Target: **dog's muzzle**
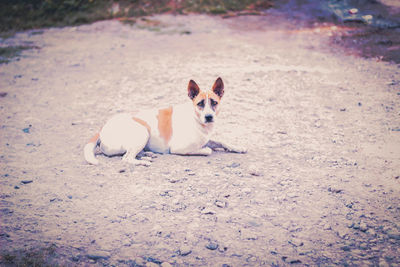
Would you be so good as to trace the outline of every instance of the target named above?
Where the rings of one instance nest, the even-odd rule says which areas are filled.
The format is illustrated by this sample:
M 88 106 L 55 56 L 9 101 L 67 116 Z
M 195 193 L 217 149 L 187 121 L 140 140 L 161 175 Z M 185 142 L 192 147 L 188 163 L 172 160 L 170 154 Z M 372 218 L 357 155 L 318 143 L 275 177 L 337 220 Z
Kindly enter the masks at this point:
M 205 115 L 205 121 L 206 123 L 210 123 L 213 122 L 213 115 L 209 114 L 207 115 Z

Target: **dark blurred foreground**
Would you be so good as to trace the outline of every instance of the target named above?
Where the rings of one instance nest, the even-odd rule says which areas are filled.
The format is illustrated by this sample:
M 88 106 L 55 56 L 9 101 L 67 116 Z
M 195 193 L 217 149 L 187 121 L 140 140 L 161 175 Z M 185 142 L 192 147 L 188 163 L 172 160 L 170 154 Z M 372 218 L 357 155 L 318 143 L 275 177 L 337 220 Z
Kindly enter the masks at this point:
M 114 1 L 102 0 L 15 0 L 11 1 L 5 0 L 0 0 L 0 32 L 54 26 L 76 25 L 88 23 L 100 20 L 116 18 L 132 18 L 161 13 L 167 13 L 182 14 L 193 13 L 224 14 L 246 10 L 250 12 L 268 8 L 272 6 L 272 0 L 199 0 L 195 1 L 187 0 L 121 0 Z
M 394 0 L 255 0 L 154 0 L 121 0 L 117 1 L 97 0 L 16 0 L 12 1 L 0 0 L 0 32 L 3 38 L 13 35 L 15 31 L 48 27 L 84 24 L 106 19 L 117 19 L 135 24 L 138 18 L 154 14 L 167 13 L 178 14 L 203 13 L 228 17 L 242 15 L 266 15 L 270 12 L 278 12 L 299 27 L 313 27 L 317 24 L 333 24 L 352 28 L 344 34 L 332 36 L 332 43 L 346 48 L 352 54 L 400 63 L 400 1 Z M 7 58 L 26 48 L 9 50 L 0 47 L 0 62 L 8 62 Z

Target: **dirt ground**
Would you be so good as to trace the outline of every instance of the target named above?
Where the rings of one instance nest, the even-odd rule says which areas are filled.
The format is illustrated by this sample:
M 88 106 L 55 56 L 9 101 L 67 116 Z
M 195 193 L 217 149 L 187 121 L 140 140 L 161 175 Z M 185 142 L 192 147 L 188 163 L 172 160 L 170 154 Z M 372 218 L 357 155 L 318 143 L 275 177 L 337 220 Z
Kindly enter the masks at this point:
M 72 266 L 76 265 L 153 266 L 253 266 L 320 265 L 399 266 L 400 260 L 400 71 L 398 64 L 357 57 L 330 42 L 332 36 L 345 35 L 345 28 L 323 23 L 302 29 L 290 20 L 271 14 L 267 16 L 243 16 L 224 19 L 202 15 L 177 16 L 161 15 L 130 25 L 111 20 L 88 25 L 22 32 L 4 41 L 11 45 L 28 44 L 38 48 L 24 51 L 20 60 L 0 65 L 0 175 L 1 265 L 27 264 Z M 215 137 L 248 148 L 248 154 L 230 154 L 218 152 L 208 157 L 165 155 L 157 155 L 151 167 L 140 166 L 132 168 L 123 164 L 120 157 L 109 158 L 99 155 L 100 166 L 89 166 L 83 159 L 83 145 L 115 113 L 169 105 L 187 101 L 186 85 L 193 78 L 201 88 L 209 88 L 219 75 L 224 79 L 226 89 Z

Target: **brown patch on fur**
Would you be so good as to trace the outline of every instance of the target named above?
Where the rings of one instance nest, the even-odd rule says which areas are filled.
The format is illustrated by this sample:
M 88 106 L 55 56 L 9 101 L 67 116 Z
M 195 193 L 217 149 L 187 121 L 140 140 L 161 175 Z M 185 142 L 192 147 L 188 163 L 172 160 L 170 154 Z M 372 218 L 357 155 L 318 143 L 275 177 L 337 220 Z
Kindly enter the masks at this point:
M 212 91 L 205 91 L 207 92 L 202 91 L 194 98 L 193 103 L 195 105 L 196 105 L 202 100 L 207 98 L 216 100 L 219 103 L 221 99 L 217 94 Z
M 165 143 L 167 144 L 171 138 L 172 134 L 172 119 L 173 107 L 168 107 L 170 108 L 160 109 L 157 117 L 158 119 L 158 128 L 160 135 L 160 137 L 164 139 Z
M 132 119 L 142 125 L 148 130 L 148 131 L 150 135 L 151 130 L 150 126 L 143 120 L 135 117 L 132 118 Z
M 89 143 L 97 143 L 98 140 L 100 135 L 98 134 L 100 133 L 96 133 L 89 141 Z

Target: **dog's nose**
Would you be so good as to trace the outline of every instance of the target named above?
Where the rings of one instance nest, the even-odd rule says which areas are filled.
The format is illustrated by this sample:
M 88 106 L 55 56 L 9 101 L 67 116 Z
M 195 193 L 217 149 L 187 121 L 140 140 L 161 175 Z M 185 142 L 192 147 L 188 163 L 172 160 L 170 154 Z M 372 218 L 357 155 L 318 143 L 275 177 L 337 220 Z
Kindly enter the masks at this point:
M 213 122 L 213 115 L 209 114 L 208 114 L 206 115 L 205 116 L 205 121 L 208 122 Z

